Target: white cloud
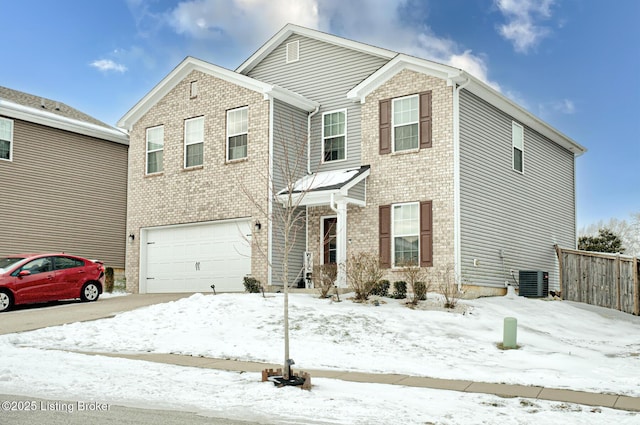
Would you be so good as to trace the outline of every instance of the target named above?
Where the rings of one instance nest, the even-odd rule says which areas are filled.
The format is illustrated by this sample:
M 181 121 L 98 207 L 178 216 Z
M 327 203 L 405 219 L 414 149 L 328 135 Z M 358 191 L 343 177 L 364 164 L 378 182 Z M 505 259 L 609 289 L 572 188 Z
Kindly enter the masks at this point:
M 566 99 L 554 101 L 541 106 L 541 110 L 550 110 L 556 113 L 571 115 L 571 114 L 575 113 L 576 109 L 574 104 L 572 100 Z
M 367 43 L 463 69 L 499 91 L 499 84 L 490 80 L 488 74 L 488 67 L 484 56 L 475 54 L 471 50 L 463 49 L 452 39 L 436 35 L 425 22 L 408 24 L 399 13 L 399 8 L 405 4 L 407 0 L 373 0 L 367 1 L 319 0 L 319 17 L 320 29 L 359 41 Z
M 574 114 L 576 109 L 574 104 L 572 100 L 566 99 L 561 100 L 556 102 L 552 105 L 554 110 L 565 114 Z
M 318 23 L 317 1 L 312 0 L 191 0 L 179 3 L 177 7 L 169 13 L 169 24 L 178 33 L 201 39 L 230 37 L 241 44 L 253 45 L 257 42 L 263 42 L 271 36 L 287 23 L 292 22 L 307 27 L 316 28 Z
M 525 53 L 531 48 L 537 45 L 541 39 L 547 36 L 550 32 L 549 28 L 539 25 L 537 21 L 547 19 L 551 17 L 551 7 L 555 0 L 495 0 L 496 5 L 507 20 L 505 24 L 499 26 L 499 33 L 505 38 L 513 43 L 514 47 L 517 52 Z
M 347 38 L 461 68 L 498 90 L 500 85 L 489 80 L 486 58 L 461 47 L 453 39 L 437 36 L 421 19 L 420 24 L 407 22 L 400 12 L 400 8 L 407 4 L 405 0 L 193 0 L 183 1 L 167 13 L 169 25 L 178 33 L 196 39 L 209 39 L 223 41 L 230 38 L 242 48 L 249 50 L 266 41 L 288 22 L 338 35 Z
M 113 71 L 117 72 L 122 73 L 126 72 L 127 70 L 126 66 L 120 64 L 108 59 L 101 59 L 93 61 L 90 65 L 95 68 L 101 71 L 106 72 Z

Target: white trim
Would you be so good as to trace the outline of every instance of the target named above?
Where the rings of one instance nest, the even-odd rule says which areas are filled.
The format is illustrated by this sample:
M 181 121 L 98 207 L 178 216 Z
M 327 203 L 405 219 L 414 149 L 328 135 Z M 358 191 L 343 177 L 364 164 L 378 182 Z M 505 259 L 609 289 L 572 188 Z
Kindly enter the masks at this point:
M 500 93 L 485 83 L 470 75 L 463 71 L 459 76 L 453 78 L 452 82 L 460 83 L 470 79 L 471 83 L 464 88 L 510 116 L 524 126 L 532 129 L 548 138 L 553 142 L 573 153 L 575 157 L 585 153 L 587 149 L 536 116 L 504 96 Z
M 184 169 L 188 169 L 205 165 L 204 164 L 204 116 L 200 116 L 198 117 L 190 118 L 184 120 L 184 158 L 183 165 Z M 196 142 L 192 142 L 188 143 L 187 138 L 187 122 L 197 121 L 195 120 L 202 120 L 202 140 Z M 198 144 L 202 144 L 203 146 L 202 163 L 200 164 L 188 166 L 187 163 L 187 146 L 194 145 Z
M 332 44 L 349 49 L 379 57 L 385 59 L 392 59 L 397 53 L 389 50 L 350 40 L 330 34 L 292 24 L 287 24 L 251 56 L 236 69 L 236 73 L 247 74 L 260 62 L 287 39 L 294 34 Z
M 313 111 L 318 103 L 309 100 L 298 94 L 286 89 L 259 81 L 241 74 L 192 57 L 187 57 L 164 78 L 120 119 L 117 124 L 121 128 L 131 131 L 135 123 L 178 84 L 192 72 L 197 71 L 207 74 L 247 89 L 263 94 L 266 100 L 271 96 L 304 110 Z
M 307 112 L 312 112 L 321 105 L 318 102 L 310 100 L 292 91 L 276 85 L 270 85 L 264 92 L 265 99 L 270 96 L 282 101 L 292 106 L 294 106 Z
M 420 98 L 418 94 L 413 94 L 411 95 L 403 96 L 391 99 L 391 144 L 392 148 L 391 152 L 393 153 L 400 152 L 398 153 L 413 152 L 420 150 Z M 400 150 L 396 150 L 395 135 L 395 102 L 411 98 L 416 98 L 418 106 L 418 116 L 416 121 L 402 124 L 402 126 L 418 124 L 418 134 L 417 143 L 416 147 Z
M 162 173 L 164 169 L 164 153 L 163 156 L 163 162 L 161 170 L 149 173 L 148 164 L 149 153 L 159 152 L 160 151 L 164 151 L 164 125 L 156 125 L 158 126 L 149 127 L 145 129 L 145 175 L 150 175 Z M 150 151 L 149 148 L 149 130 L 157 129 L 162 128 L 162 149 L 157 149 Z
M 584 147 L 515 103 L 490 86 L 462 70 L 430 61 L 401 54 L 399 54 L 348 92 L 346 97 L 355 102 L 364 103 L 368 95 L 403 70 L 410 70 L 446 80 L 448 85 L 460 84 L 469 82 L 465 89 L 506 113 L 524 125 L 538 132 L 560 146 L 572 152 L 575 156 L 579 156 L 588 151 Z
M 0 109 L 3 115 L 12 118 L 30 122 L 79 134 L 126 145 L 129 145 L 129 138 L 127 134 L 116 128 L 109 128 L 95 124 L 66 117 L 46 111 L 33 108 L 22 105 L 2 99 L 0 99 Z
M 320 219 L 320 260 L 319 264 L 325 264 L 324 261 L 324 236 L 325 232 L 324 225 L 324 220 L 326 219 L 335 218 L 336 220 L 336 245 L 337 243 L 337 215 L 333 214 L 335 215 L 329 215 L 321 216 Z M 337 248 L 336 246 L 336 250 L 337 252 Z
M 14 142 L 13 140 L 14 138 L 14 120 L 8 118 L 0 117 L 0 121 L 5 121 L 9 122 L 10 127 L 10 131 L 9 140 L 0 139 L 1 140 L 10 142 L 9 143 L 9 157 L 8 159 L 0 158 L 0 161 L 13 162 L 13 152 L 12 154 Z
M 336 163 L 348 160 L 347 159 L 347 143 L 348 123 L 347 108 L 342 109 L 334 110 L 322 113 L 322 117 L 321 128 L 322 128 L 321 149 L 321 164 L 332 163 Z M 344 141 L 344 158 L 342 159 L 326 161 L 325 158 L 325 125 L 324 120 L 326 115 L 340 113 L 344 113 L 344 135 L 343 133 Z M 339 136 L 332 136 L 335 137 L 341 137 Z
M 396 236 L 395 231 L 395 207 L 399 207 L 413 205 L 417 206 L 418 216 L 418 226 L 416 235 L 418 242 L 418 265 L 420 265 L 420 253 L 421 249 L 420 242 L 420 223 L 421 217 L 420 204 L 420 201 L 411 202 L 395 203 L 391 204 L 391 227 L 390 231 L 391 237 L 391 262 L 392 268 L 401 267 L 395 264 L 395 240 Z M 412 234 L 401 234 L 398 236 L 412 236 L 415 234 L 411 233 Z
M 248 137 L 249 123 L 249 110 L 248 106 L 241 107 L 230 109 L 226 111 L 226 119 L 225 123 L 226 131 L 226 161 L 229 162 L 243 160 L 248 158 L 248 149 L 249 141 Z M 229 138 L 237 136 L 241 136 L 242 135 L 246 135 L 246 152 L 244 157 L 231 159 L 229 154 L 230 154 Z M 235 113 L 243 110 L 247 110 L 247 121 L 246 131 L 235 133 L 230 133 L 230 124 L 229 126 L 230 118 L 230 113 Z
M 353 88 L 347 94 L 347 98 L 353 101 L 358 101 L 364 104 L 366 96 L 375 90 L 403 70 L 408 69 L 423 74 L 432 76 L 446 80 L 460 74 L 462 71 L 456 68 L 430 61 L 402 54 L 397 54 L 394 58 Z
M 339 189 L 315 190 L 306 191 L 301 193 L 292 193 L 291 197 L 294 203 L 299 202 L 299 206 L 325 206 L 329 204 L 332 197 L 336 200 L 345 201 L 350 204 L 361 206 L 366 206 L 366 201 L 361 200 L 347 196 L 347 191 L 370 175 L 370 168 L 365 170 L 356 178 L 354 178 Z M 285 207 L 288 200 L 288 194 L 284 194 L 282 195 L 277 195 L 277 200 L 281 202 Z

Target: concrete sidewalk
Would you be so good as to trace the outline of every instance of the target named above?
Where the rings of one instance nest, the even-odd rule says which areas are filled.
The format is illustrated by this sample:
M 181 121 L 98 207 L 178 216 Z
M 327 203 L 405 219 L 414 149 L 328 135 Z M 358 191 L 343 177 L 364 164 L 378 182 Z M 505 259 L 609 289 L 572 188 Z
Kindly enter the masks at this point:
M 492 394 L 503 397 L 518 397 L 572 403 L 591 406 L 597 406 L 630 411 L 640 411 L 640 397 L 635 397 L 613 394 L 607 394 L 532 386 L 476 382 L 464 380 L 444 379 L 420 377 L 398 374 L 385 374 L 324 370 L 302 369 L 311 375 L 313 383 L 313 378 L 327 378 L 355 382 L 397 385 L 474 393 Z M 258 373 L 267 368 L 276 369 L 283 366 L 274 364 L 198 357 L 170 354 L 157 354 L 153 353 L 137 354 L 99 353 L 81 352 L 84 354 L 123 358 L 192 367 L 241 372 L 254 372 Z

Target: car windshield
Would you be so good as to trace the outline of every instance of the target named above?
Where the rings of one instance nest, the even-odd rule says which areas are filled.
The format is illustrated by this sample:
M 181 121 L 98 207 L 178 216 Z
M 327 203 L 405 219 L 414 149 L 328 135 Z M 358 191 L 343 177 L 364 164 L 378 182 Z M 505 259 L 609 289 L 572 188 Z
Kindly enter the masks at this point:
M 24 259 L 25 258 L 17 257 L 0 257 L 0 272 L 2 272 L 6 269 L 7 269 L 14 264 Z

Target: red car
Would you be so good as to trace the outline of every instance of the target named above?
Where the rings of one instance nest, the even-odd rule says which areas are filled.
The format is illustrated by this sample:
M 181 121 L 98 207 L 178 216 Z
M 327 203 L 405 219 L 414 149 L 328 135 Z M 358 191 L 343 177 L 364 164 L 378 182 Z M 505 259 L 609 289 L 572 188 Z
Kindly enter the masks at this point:
M 8 310 L 14 305 L 36 303 L 67 299 L 79 298 L 83 301 L 96 301 L 102 292 L 105 278 L 105 269 L 102 262 L 90 260 L 75 256 L 57 253 L 59 254 L 36 254 L 14 255 L 6 257 L 0 257 L 0 312 Z

